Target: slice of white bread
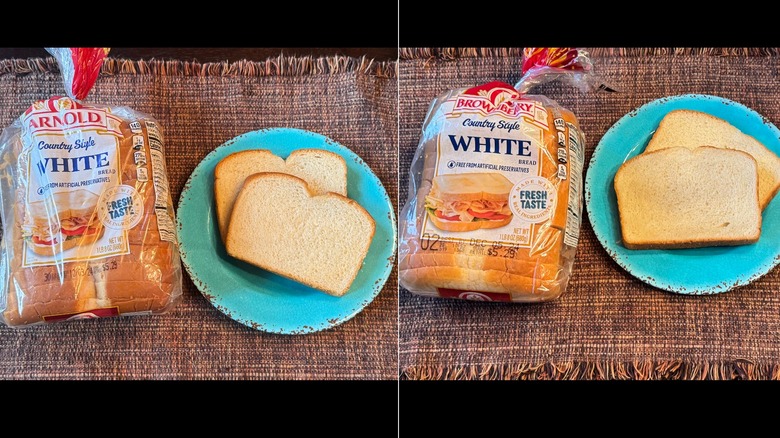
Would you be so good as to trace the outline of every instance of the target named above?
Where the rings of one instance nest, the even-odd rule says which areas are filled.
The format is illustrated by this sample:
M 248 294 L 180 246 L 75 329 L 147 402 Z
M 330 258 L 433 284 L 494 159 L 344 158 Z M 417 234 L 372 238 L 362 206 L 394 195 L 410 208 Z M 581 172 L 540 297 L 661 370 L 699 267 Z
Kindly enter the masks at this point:
M 676 110 L 667 114 L 660 123 L 658 128 L 646 147 L 645 152 L 650 152 L 671 147 L 683 147 L 692 149 L 705 145 L 720 148 L 739 150 L 749 154 L 758 162 L 759 185 L 759 200 L 762 209 L 766 207 L 780 188 L 780 158 L 752 136 L 743 133 L 737 128 L 726 121 L 706 113 L 689 110 Z
M 617 172 L 614 180 L 624 246 L 630 249 L 655 249 L 738 245 L 756 242 L 759 238 L 761 227 L 761 212 L 757 196 L 758 182 L 756 161 L 745 152 L 704 146 L 691 150 L 682 147 L 665 149 L 639 155 L 624 163 Z
M 225 243 L 228 253 L 232 256 L 262 268 L 305 284 L 335 296 L 342 296 L 348 291 L 362 265 L 375 232 L 374 218 L 355 201 L 338 194 L 330 193 L 315 195 L 301 178 L 281 173 L 258 173 L 247 178 L 234 205 Z
M 307 182 L 314 193 L 318 194 L 332 192 L 347 196 L 347 170 L 344 158 L 333 152 L 316 149 L 301 149 L 292 152 L 286 160 L 274 154 L 270 150 L 258 149 L 237 152 L 230 155 L 221 160 L 216 166 L 214 186 L 216 211 L 222 240 L 225 240 L 231 211 L 236 198 L 246 178 L 253 174 L 263 172 L 277 172 L 290 174 L 298 177 Z

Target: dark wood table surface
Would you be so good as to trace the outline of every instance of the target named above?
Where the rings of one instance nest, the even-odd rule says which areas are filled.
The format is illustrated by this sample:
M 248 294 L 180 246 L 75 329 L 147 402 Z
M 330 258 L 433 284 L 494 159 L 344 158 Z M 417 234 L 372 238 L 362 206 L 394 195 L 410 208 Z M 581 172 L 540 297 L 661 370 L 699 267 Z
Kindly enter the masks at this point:
M 280 54 L 302 56 L 311 55 L 317 57 L 323 56 L 342 55 L 357 57 L 365 55 L 378 61 L 396 60 L 398 51 L 396 47 L 374 48 L 296 48 L 111 48 L 110 56 L 118 58 L 141 59 L 157 58 L 164 59 L 193 60 L 203 62 L 236 61 L 242 59 L 246 59 L 258 61 Z M 17 58 L 42 57 L 49 56 L 43 48 L 0 48 L 0 59 Z

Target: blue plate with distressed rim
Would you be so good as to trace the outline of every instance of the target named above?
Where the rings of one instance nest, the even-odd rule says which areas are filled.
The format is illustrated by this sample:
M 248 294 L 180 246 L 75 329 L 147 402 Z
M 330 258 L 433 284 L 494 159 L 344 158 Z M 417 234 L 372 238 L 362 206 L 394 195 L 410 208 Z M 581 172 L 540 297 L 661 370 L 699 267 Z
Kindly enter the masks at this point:
M 231 318 L 254 329 L 281 334 L 305 334 L 331 328 L 352 318 L 373 301 L 382 289 L 392 269 L 395 251 L 396 229 L 392 203 L 379 179 L 362 159 L 349 149 L 322 135 L 307 131 L 287 128 L 271 128 L 247 133 L 231 139 L 207 155 L 194 170 L 182 192 L 177 213 L 178 232 L 183 263 L 194 283 L 205 297 L 219 310 Z M 235 259 L 228 255 L 220 239 L 214 206 L 213 183 L 215 166 L 224 157 L 234 152 L 251 149 L 267 149 L 285 159 L 293 150 L 306 148 L 324 149 L 341 155 L 347 163 L 348 195 L 366 209 L 376 221 L 376 231 L 363 265 L 347 294 L 338 298 Z
M 627 160 L 641 153 L 664 116 L 672 110 L 687 109 L 708 113 L 729 122 L 745 133 L 754 137 L 775 153 L 780 155 L 780 130 L 759 114 L 739 103 L 716 96 L 689 94 L 659 99 L 648 103 L 626 115 L 608 130 L 593 153 L 586 179 L 586 198 L 588 215 L 597 238 L 614 260 L 635 277 L 655 287 L 676 293 L 697 295 L 721 293 L 745 285 L 767 273 L 780 262 L 780 196 L 776 196 L 763 211 L 761 236 L 757 243 L 743 246 L 666 250 L 630 250 L 622 246 L 618 209 L 613 184 L 614 177 L 619 167 Z

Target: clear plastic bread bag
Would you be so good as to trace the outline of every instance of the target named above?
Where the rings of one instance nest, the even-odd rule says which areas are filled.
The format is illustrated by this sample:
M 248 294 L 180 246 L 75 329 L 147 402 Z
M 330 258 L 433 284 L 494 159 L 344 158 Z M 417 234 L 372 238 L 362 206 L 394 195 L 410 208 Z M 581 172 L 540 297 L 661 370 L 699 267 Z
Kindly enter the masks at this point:
M 69 320 L 125 315 L 143 315 L 167 311 L 179 301 L 182 291 L 182 275 L 176 235 L 174 212 L 165 165 L 164 139 L 161 127 L 152 117 L 122 106 L 102 106 L 83 102 L 99 74 L 108 48 L 56 48 L 47 50 L 56 58 L 63 76 L 67 97 L 56 96 L 34 103 L 0 135 L 0 197 L 3 234 L 0 246 L 0 314 L 5 325 L 14 327 Z
M 402 286 L 419 295 L 487 301 L 532 302 L 552 300 L 564 292 L 571 274 L 578 241 L 583 201 L 582 184 L 585 137 L 574 114 L 545 96 L 526 94 L 534 86 L 562 77 L 582 90 L 608 89 L 594 75 L 589 55 L 583 49 L 561 48 L 526 48 L 523 54 L 523 78 L 513 87 L 500 81 L 474 87 L 448 90 L 431 103 L 422 127 L 422 134 L 410 170 L 409 195 L 401 213 L 399 247 L 399 279 Z

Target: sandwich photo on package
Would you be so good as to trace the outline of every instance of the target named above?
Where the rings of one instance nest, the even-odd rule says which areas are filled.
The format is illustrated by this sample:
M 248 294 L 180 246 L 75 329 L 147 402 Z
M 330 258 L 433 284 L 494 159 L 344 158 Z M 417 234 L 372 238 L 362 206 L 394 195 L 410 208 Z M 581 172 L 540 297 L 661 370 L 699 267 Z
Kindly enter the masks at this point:
M 22 226 L 28 250 L 32 252 L 29 259 L 35 259 L 36 255 L 50 257 L 73 248 L 78 248 L 77 253 L 83 253 L 85 248 L 101 238 L 105 233 L 105 228 L 98 219 L 97 214 L 98 195 L 88 190 L 76 189 L 76 190 L 56 193 L 46 199 L 41 199 L 30 202 L 26 205 L 25 220 Z M 58 221 L 62 237 L 61 241 L 53 235 L 52 225 Z M 27 259 L 27 253 L 22 255 Z
M 485 228 L 498 228 L 508 225 L 512 218 L 512 213 L 508 206 L 509 192 L 514 184 L 500 173 L 465 173 L 463 174 L 445 174 L 438 176 L 433 179 L 431 190 L 426 198 L 426 208 L 429 214 L 428 219 L 433 226 L 443 231 L 469 231 Z

